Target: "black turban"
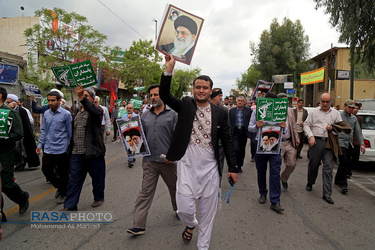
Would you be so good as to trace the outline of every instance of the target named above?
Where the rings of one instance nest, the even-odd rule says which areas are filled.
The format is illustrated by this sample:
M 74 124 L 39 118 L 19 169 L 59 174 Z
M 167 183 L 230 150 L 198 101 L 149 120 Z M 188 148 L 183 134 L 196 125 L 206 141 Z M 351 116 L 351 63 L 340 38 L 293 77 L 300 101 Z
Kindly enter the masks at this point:
M 181 26 L 187 28 L 191 33 L 192 34 L 196 35 L 197 31 L 197 24 L 190 18 L 186 16 L 182 15 L 183 16 L 179 16 L 174 22 L 175 31 L 177 28 Z

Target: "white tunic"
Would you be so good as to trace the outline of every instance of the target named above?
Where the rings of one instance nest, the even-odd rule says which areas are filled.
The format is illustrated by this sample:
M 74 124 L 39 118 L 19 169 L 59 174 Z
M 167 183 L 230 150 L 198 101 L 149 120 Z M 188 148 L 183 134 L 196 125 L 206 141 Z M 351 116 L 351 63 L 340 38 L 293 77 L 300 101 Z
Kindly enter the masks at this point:
M 177 162 L 177 192 L 189 197 L 197 198 L 201 197 L 208 197 L 214 192 L 218 192 L 219 175 L 217 163 L 211 141 L 211 112 L 210 105 L 206 107 L 198 107 L 194 120 L 190 141 L 184 156 Z

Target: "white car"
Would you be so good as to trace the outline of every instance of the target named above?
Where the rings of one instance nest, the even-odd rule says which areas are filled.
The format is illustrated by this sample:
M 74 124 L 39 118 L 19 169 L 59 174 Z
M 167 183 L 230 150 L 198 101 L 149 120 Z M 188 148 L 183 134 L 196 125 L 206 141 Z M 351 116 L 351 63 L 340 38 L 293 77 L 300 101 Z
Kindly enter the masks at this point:
M 365 154 L 360 153 L 360 156 L 359 161 L 368 162 L 375 162 L 375 111 L 369 111 L 361 110 L 356 114 L 362 118 L 362 133 L 364 138 L 365 148 L 366 149 Z

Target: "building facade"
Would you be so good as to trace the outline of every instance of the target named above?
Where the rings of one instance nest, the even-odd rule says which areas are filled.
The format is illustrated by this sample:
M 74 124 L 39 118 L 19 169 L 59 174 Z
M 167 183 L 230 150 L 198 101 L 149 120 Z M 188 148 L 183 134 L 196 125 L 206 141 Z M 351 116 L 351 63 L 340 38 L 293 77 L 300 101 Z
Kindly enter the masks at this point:
M 340 105 L 342 110 L 345 101 L 350 98 L 355 100 L 362 99 L 371 99 L 375 98 L 375 74 L 367 74 L 362 64 L 351 65 L 349 60 L 350 56 L 350 49 L 343 47 L 334 47 L 326 51 L 310 59 L 311 63 L 311 70 L 317 69 L 325 66 L 325 72 L 324 81 L 320 83 L 311 84 L 303 86 L 303 98 L 307 107 L 310 104 L 313 108 L 320 100 L 320 95 L 326 92 L 330 92 L 332 97 L 332 106 Z M 337 79 L 337 70 L 342 71 L 350 71 L 350 79 L 344 80 Z

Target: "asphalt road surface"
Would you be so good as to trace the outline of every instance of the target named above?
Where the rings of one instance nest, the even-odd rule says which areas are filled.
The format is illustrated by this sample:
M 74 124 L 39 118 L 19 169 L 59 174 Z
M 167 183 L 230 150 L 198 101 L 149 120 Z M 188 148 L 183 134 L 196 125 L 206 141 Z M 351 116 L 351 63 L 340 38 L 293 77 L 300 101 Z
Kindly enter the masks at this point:
M 232 192 L 229 203 L 219 200 L 218 210 L 216 216 L 211 240 L 210 249 L 375 249 L 375 164 L 367 164 L 354 169 L 353 176 L 349 181 L 349 192 L 345 195 L 341 194 L 338 187 L 334 186 L 332 198 L 336 204 L 331 205 L 322 200 L 322 185 L 321 170 L 311 193 L 305 190 L 307 178 L 307 161 L 306 154 L 308 145 L 304 145 L 303 159 L 299 160 L 296 169 L 289 179 L 289 190 L 282 189 L 281 203 L 285 210 L 282 214 L 271 211 L 268 198 L 266 205 L 257 202 L 259 196 L 257 187 L 255 163 L 250 161 L 249 152 L 246 156 L 244 170 L 239 176 L 239 181 Z M 188 244 L 183 243 L 181 236 L 184 226 L 181 222 L 176 220 L 170 201 L 169 194 L 164 182 L 160 179 L 154 200 L 148 215 L 146 234 L 135 237 L 125 232 L 134 225 L 132 215 L 135 200 L 140 189 L 142 176 L 141 159 L 138 157 L 133 168 L 128 168 L 124 149 L 121 143 L 112 144 L 109 139 L 106 143 L 107 148 L 106 163 L 107 170 L 106 179 L 105 201 L 103 205 L 97 208 L 90 207 L 93 201 L 91 179 L 87 175 L 78 206 L 79 212 L 98 211 L 113 214 L 113 223 L 91 224 L 65 224 L 65 228 L 44 229 L 41 224 L 31 223 L 31 211 L 56 211 L 62 208 L 54 198 L 55 190 L 52 185 L 47 183 L 40 168 L 36 170 L 26 169 L 16 173 L 17 182 L 22 189 L 30 193 L 30 207 L 25 215 L 18 215 L 18 207 L 5 196 L 5 210 L 9 223 L 3 224 L 3 239 L 0 243 L 0 249 L 196 249 L 197 234 L 193 235 L 192 241 Z M 221 193 L 226 194 L 231 188 L 224 177 Z M 64 224 L 42 224 L 45 225 L 58 225 L 62 228 Z M 247 144 L 247 152 L 251 150 Z

